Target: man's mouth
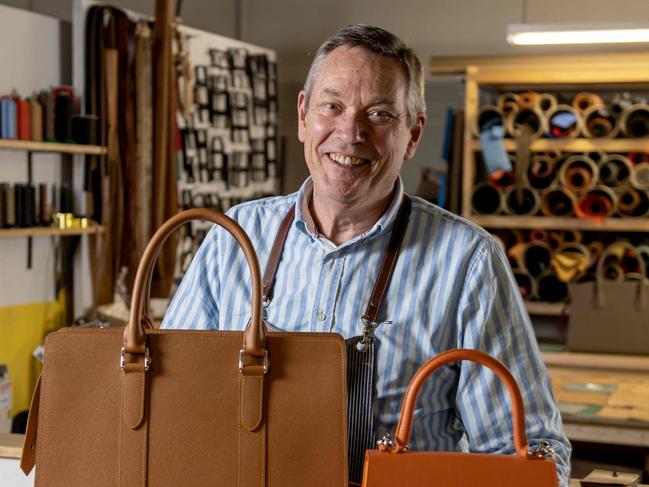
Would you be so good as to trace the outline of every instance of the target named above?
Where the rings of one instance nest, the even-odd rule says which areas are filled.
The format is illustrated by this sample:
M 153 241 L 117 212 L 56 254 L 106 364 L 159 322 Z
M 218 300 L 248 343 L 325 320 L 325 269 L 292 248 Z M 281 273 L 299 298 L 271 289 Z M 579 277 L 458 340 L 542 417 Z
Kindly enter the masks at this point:
M 367 159 L 360 158 L 348 156 L 338 153 L 331 152 L 333 153 L 328 153 L 328 157 L 340 165 L 346 167 L 351 167 L 358 166 L 371 162 Z

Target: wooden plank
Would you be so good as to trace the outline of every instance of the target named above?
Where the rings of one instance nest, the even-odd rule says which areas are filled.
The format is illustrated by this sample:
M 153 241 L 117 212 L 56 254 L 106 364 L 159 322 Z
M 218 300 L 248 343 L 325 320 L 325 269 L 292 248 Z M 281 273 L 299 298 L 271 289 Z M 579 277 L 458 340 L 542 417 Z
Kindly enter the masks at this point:
M 11 150 L 20 150 L 36 152 L 75 153 L 79 154 L 102 155 L 106 153 L 106 148 L 101 146 L 58 143 L 26 141 L 22 140 L 6 139 L 0 139 L 0 149 Z
M 649 58 L 649 53 L 640 51 L 632 52 L 610 53 L 585 53 L 581 54 L 527 55 L 468 57 L 431 57 L 429 68 L 431 74 L 465 74 L 467 66 L 475 66 L 481 70 L 492 69 L 524 70 L 531 69 L 539 69 L 554 70 L 566 68 L 572 68 L 580 70 L 591 70 L 597 72 L 602 70 L 622 68 L 634 68 L 640 75 L 645 76 L 647 59 Z M 534 81 L 536 85 L 540 81 Z
M 24 439 L 24 435 L 18 434 L 0 433 L 0 457 L 5 458 L 21 458 Z
M 103 227 L 95 224 L 90 226 L 87 228 L 79 228 L 61 229 L 53 227 L 42 227 L 20 228 L 0 229 L 0 238 L 27 237 L 67 236 L 74 236 L 78 235 L 102 233 L 103 231 Z
M 525 303 L 527 310 L 530 315 L 551 316 L 567 316 L 569 313 L 569 309 L 566 303 L 555 303 L 535 301 L 525 301 Z
M 541 353 L 546 366 L 551 367 L 581 368 L 605 370 L 632 371 L 636 371 L 649 372 L 649 356 L 645 355 L 623 355 L 592 353 L 560 352 L 542 351 Z
M 532 142 L 530 150 L 534 152 L 539 152 L 557 150 L 567 152 L 594 152 L 598 151 L 609 152 L 618 152 L 622 153 L 631 152 L 649 152 L 649 138 L 643 139 L 593 139 L 578 138 L 574 139 L 538 139 Z M 504 139 L 505 150 L 512 152 L 516 150 L 516 142 L 511 139 Z M 482 151 L 480 139 L 471 138 L 469 143 L 474 151 Z
M 472 128 L 478 115 L 479 97 L 479 89 L 478 85 L 473 78 L 474 68 L 469 68 L 467 72 L 467 77 L 465 85 L 465 98 L 463 159 L 462 184 L 462 215 L 466 216 L 472 213 L 471 205 L 472 189 L 474 184 L 476 167 L 475 162 L 475 154 L 468 142 L 472 139 Z
M 570 83 L 591 84 L 621 84 L 645 82 L 649 82 L 649 69 L 642 70 L 635 67 L 621 66 L 613 68 L 607 66 L 594 70 L 567 67 L 550 69 L 534 67 L 528 67 L 524 69 L 520 67 L 512 67 L 508 69 L 487 68 L 481 69 L 476 75 L 476 79 L 479 83 L 496 85 L 505 84 L 531 84 L 535 85 L 546 84 L 566 84 Z
M 649 218 L 605 218 L 601 222 L 581 219 L 573 217 L 518 216 L 492 215 L 464 215 L 473 222 L 483 227 L 495 229 L 497 228 L 512 229 L 546 229 L 592 231 L 597 231 L 610 232 L 615 231 L 638 232 L 649 232 Z

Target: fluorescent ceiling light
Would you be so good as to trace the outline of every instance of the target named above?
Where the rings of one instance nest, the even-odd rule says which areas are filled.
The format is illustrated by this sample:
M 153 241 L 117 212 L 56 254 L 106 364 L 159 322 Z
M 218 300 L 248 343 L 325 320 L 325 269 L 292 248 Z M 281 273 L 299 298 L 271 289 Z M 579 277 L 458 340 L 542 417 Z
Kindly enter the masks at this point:
M 518 45 L 561 44 L 588 44 L 611 43 L 634 43 L 649 42 L 649 24 L 552 24 L 515 24 L 509 26 L 507 40 L 509 44 Z

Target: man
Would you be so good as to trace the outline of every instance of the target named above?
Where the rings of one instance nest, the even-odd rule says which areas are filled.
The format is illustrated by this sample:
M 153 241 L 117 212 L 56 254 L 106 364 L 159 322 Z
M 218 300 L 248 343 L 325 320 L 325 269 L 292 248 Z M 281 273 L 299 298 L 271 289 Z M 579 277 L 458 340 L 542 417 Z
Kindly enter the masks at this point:
M 402 200 L 403 188 L 398 174 L 404 162 L 413 157 L 425 123 L 422 67 L 415 54 L 393 35 L 376 27 L 353 24 L 326 41 L 317 52 L 303 90 L 298 95 L 299 140 L 304 144 L 305 159 L 311 175 L 296 194 L 248 202 L 227 212 L 243 226 L 254 244 L 263 267 L 281 222 L 291 208 L 295 209 L 275 279 L 274 297 L 265 310 L 268 326 L 291 331 L 335 331 L 347 338 L 362 334 L 366 322 L 362 320 Z M 378 326 L 374 331 L 377 342 L 377 377 L 373 416 L 376 436 L 394 432 L 403 394 L 414 371 L 428 359 L 445 350 L 456 348 L 480 349 L 497 357 L 509 367 L 521 386 L 526 409 L 527 438 L 532 448 L 545 440 L 556 450 L 558 474 L 563 486 L 568 486 L 570 449 L 524 305 L 501 248 L 486 231 L 421 199 L 414 197 L 392 278 L 381 305 Z M 415 414 L 410 447 L 416 450 L 464 450 L 513 454 L 511 410 L 506 392 L 491 372 L 467 363 L 435 373 L 421 393 Z M 245 260 L 233 240 L 217 227 L 207 235 L 165 316 L 164 326 L 223 329 L 248 321 L 250 297 Z

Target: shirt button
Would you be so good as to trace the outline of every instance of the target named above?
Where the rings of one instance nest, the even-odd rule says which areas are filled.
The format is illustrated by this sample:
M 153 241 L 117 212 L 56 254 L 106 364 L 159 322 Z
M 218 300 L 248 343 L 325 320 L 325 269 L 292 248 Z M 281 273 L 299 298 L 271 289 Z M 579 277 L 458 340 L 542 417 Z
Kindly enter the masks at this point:
M 319 311 L 317 315 L 317 319 L 320 321 L 324 321 L 326 318 L 325 312 Z

